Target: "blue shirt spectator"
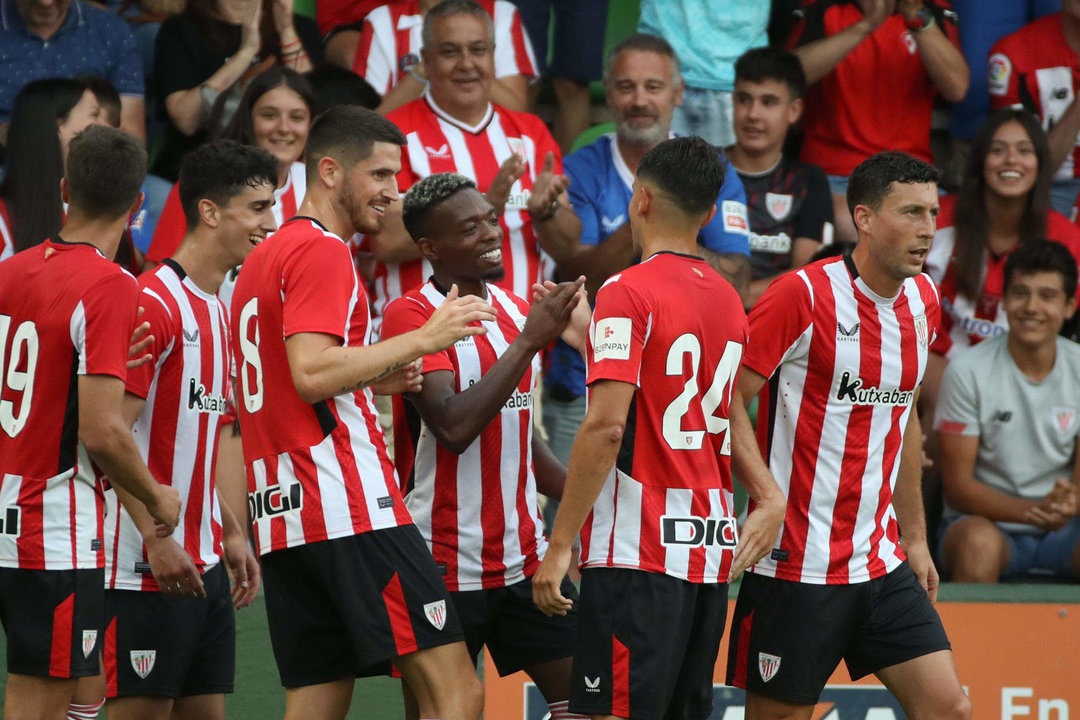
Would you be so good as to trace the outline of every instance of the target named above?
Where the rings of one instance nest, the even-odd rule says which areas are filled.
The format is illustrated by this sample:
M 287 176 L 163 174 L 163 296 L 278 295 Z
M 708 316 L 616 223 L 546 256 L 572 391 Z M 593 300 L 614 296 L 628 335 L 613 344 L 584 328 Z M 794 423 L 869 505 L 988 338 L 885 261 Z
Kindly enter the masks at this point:
M 80 75 L 98 75 L 110 81 L 121 95 L 123 128 L 141 137 L 145 137 L 144 98 L 145 89 L 142 64 L 135 39 L 126 22 L 117 16 L 78 0 L 59 0 L 48 8 L 28 7 L 21 11 L 16 0 L 0 0 L 0 122 L 8 122 L 15 94 L 31 80 L 53 77 L 71 78 Z

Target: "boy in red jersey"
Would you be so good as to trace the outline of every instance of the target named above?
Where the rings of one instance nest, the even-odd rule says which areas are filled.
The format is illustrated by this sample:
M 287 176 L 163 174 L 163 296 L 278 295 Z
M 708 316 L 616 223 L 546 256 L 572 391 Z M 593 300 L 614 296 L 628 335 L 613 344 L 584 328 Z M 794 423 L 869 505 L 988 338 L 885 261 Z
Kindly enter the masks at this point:
M 594 716 L 658 720 L 670 717 L 705 719 L 712 709 L 712 673 L 724 628 L 728 581 L 767 552 L 783 515 L 783 497 L 757 454 L 745 408 L 730 402 L 748 329 L 737 292 L 695 253 L 697 232 L 713 215 L 726 168 L 717 149 L 698 137 L 667 140 L 651 149 L 640 162 L 629 209 L 631 229 L 644 261 L 610 278 L 597 294 L 588 356 L 589 409 L 573 446 L 564 493 L 546 555 L 533 579 L 535 602 L 547 614 L 563 614 L 573 606 L 560 590 L 574 538 L 581 531 L 582 579 L 579 628 L 570 710 Z M 735 444 L 738 475 L 757 505 L 739 534 L 734 510 L 730 458 Z
M 938 214 L 937 169 L 905 153 L 892 150 L 869 157 L 852 172 L 846 199 L 860 238 L 852 254 L 815 262 L 772 283 L 750 315 L 750 338 L 735 401 L 745 403 L 759 392 L 758 436 L 765 458 L 788 498 L 783 528 L 770 555 L 750 569 L 743 580 L 733 618 L 726 682 L 747 689 L 747 719 L 809 718 L 829 676 L 843 658 L 853 679 L 874 673 L 896 696 L 908 717 L 967 720 L 972 709 L 959 683 L 947 636 L 932 603 L 936 595 L 937 575 L 928 551 L 921 493 L 921 432 L 915 404 L 929 349 L 941 324 L 937 288 L 923 271 Z
M 62 233 L 0 264 L 0 431 L 0 503 L 4 525 L 0 534 L 0 610 L 8 640 L 5 717 L 64 717 L 79 678 L 98 674 L 98 638 L 103 613 L 104 575 L 102 483 L 92 461 L 145 505 L 164 535 L 177 525 L 180 504 L 176 490 L 157 484 L 142 460 L 121 411 L 129 341 L 139 302 L 135 279 L 110 261 L 140 193 L 147 157 L 139 142 L 119 130 L 98 126 L 86 129 L 72 141 L 61 192 L 69 207 Z
M 262 563 L 271 638 L 286 697 L 286 719 L 345 717 L 356 677 L 386 670 L 392 659 L 417 699 L 423 719 L 476 720 L 482 704 L 482 688 L 470 668 L 459 623 L 429 551 L 406 510 L 372 401 L 371 385 L 382 391 L 419 390 L 421 382 L 412 361 L 484 331 L 470 323 L 495 319 L 494 309 L 478 298 L 459 298 L 452 287 L 446 302 L 421 329 L 370 346 L 368 299 L 344 239 L 380 229 L 388 206 L 397 199 L 396 180 L 404 138 L 392 122 L 356 106 L 338 106 L 321 115 L 312 126 L 307 145 L 308 190 L 298 215 L 252 252 L 237 280 L 231 322 L 250 510 Z

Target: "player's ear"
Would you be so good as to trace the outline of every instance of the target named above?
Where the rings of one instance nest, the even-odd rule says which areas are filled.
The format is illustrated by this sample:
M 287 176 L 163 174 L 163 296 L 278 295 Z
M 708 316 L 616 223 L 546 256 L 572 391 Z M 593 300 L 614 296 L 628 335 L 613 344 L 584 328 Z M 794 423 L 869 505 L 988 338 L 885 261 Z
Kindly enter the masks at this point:
M 715 203 L 711 207 L 700 224 L 699 229 L 705 227 L 715 217 L 717 210 Z
M 862 204 L 857 204 L 852 214 L 854 223 L 857 229 L 863 232 L 867 232 L 871 223 L 874 213 L 870 207 Z
M 339 185 L 342 173 L 342 168 L 335 158 L 328 156 L 323 156 L 317 163 L 319 179 L 326 188 L 334 188 Z
M 219 209 L 217 205 L 211 200 L 207 198 L 201 198 L 198 204 L 198 212 L 201 223 L 213 228 L 217 228 L 220 222 Z
M 420 237 L 416 242 L 422 256 L 429 261 L 437 261 L 439 257 L 437 250 L 433 241 L 427 237 Z
M 67 180 L 65 177 L 61 177 L 60 182 L 60 188 L 62 200 L 66 204 L 70 204 L 70 192 Z
M 804 106 L 804 102 L 802 98 L 795 98 L 791 103 L 789 108 L 788 119 L 789 126 L 798 122 L 802 114 Z

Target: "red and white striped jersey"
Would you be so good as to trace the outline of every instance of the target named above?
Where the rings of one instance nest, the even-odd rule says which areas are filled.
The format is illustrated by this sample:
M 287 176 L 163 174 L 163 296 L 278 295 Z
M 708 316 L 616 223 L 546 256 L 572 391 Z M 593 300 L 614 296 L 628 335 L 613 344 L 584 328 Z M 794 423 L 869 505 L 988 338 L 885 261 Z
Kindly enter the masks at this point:
M 345 242 L 312 218 L 296 217 L 260 245 L 250 254 L 238 279 L 230 315 L 244 455 L 249 487 L 249 512 L 254 521 L 256 543 L 261 553 L 410 523 L 368 387 L 309 405 L 298 396 L 291 375 L 284 340 L 297 333 L 321 333 L 338 337 L 346 347 L 368 344 L 370 319 L 367 298 Z
M 14 241 L 12 228 L 6 203 L 0 198 L 0 261 L 6 260 L 14 255 Z
M 926 366 L 927 354 L 940 325 L 940 307 L 936 287 L 926 274 L 906 280 L 896 298 L 884 298 L 874 293 L 858 275 L 854 262 L 849 256 L 818 262 L 777 279 L 750 312 L 750 339 L 743 365 L 768 379 L 759 399 L 757 434 L 762 453 L 788 501 L 782 532 L 771 554 L 751 569 L 758 574 L 814 584 L 850 584 L 877 578 L 896 568 L 904 560 L 892 499 L 908 417 Z
M 987 338 L 1008 332 L 1008 322 L 1001 305 L 1004 289 L 1004 266 L 1012 251 L 995 256 L 987 252 L 980 293 L 977 299 L 969 298 L 959 291 L 954 261 L 955 243 L 955 195 L 941 198 L 936 234 L 926 260 L 925 271 L 938 285 L 942 310 L 941 330 L 931 348 L 934 352 L 948 357 Z M 1069 250 L 1080 265 L 1080 229 L 1060 213 L 1049 209 L 1046 220 L 1046 238 L 1063 244 Z M 1077 299 L 1080 308 L 1080 295 Z
M 435 437 L 422 421 L 416 441 L 413 488 L 406 498 L 407 507 L 428 544 L 449 591 L 465 591 L 508 586 L 534 574 L 547 546 L 538 507 L 532 455 L 532 392 L 541 369 L 536 357 L 498 416 L 462 454 L 456 454 L 439 445 Z M 523 329 L 529 304 L 494 285 L 488 285 L 488 301 L 499 311 L 495 321 L 483 323 L 488 333 L 463 339 L 447 350 L 423 358 L 424 373 L 449 370 L 455 374 L 455 391 L 461 393 L 488 373 Z M 420 328 L 446 298 L 431 280 L 388 306 L 382 327 L 386 338 Z
M 530 297 L 532 284 L 543 278 L 551 268 L 548 256 L 540 249 L 526 205 L 536 177 L 541 171 L 546 152 L 555 152 L 555 173 L 562 173 L 561 156 L 557 145 L 539 117 L 490 105 L 486 116 L 476 127 L 470 128 L 455 120 L 435 105 L 427 94 L 387 115 L 406 134 L 407 144 L 402 153 L 402 170 L 398 177 L 399 190 L 403 193 L 420 179 L 440 172 L 457 172 L 473 180 L 481 192 L 487 191 L 501 164 L 516 152 L 526 161 L 525 173 L 514 184 L 500 221 L 503 232 L 503 263 L 507 275 L 497 284 L 520 297 Z M 402 263 L 377 263 L 374 282 L 376 297 L 374 312 L 380 316 L 388 303 L 421 284 L 432 274 L 431 266 L 424 260 L 415 260 Z
M 137 309 L 137 283 L 131 275 L 104 257 L 93 245 L 50 239 L 0 264 L 0 510 L 0 567 L 53 570 L 103 568 L 103 487 L 78 439 L 78 377 L 82 375 L 108 375 L 125 380 L 129 341 Z
M 747 323 L 738 294 L 703 259 L 663 251 L 609 279 L 598 292 L 590 332 L 587 382 L 591 393 L 598 381 L 619 381 L 636 385 L 617 461 L 581 531 L 581 563 L 583 567 L 626 567 L 664 574 L 697 583 L 726 583 L 738 534 L 733 502 L 728 411 L 747 335 Z
M 179 265 L 168 259 L 154 271 L 140 276 L 140 305 L 146 310 L 140 319 L 150 323 L 152 361 L 128 372 L 127 391 L 147 401 L 133 429 L 135 441 L 154 478 L 177 489 L 182 502 L 181 519 L 171 538 L 185 548 L 201 572 L 221 561 L 221 516 L 214 482 L 219 420 L 225 410 L 230 386 L 230 357 L 227 315 L 217 296 L 201 291 Z M 159 589 L 150 569 L 142 538 L 130 516 L 110 490 L 106 523 L 106 582 L 107 588 L 152 591 Z
M 386 95 L 398 82 L 408 67 L 420 61 L 422 45 L 421 33 L 423 21 L 418 0 L 404 0 L 376 8 L 364 18 L 360 37 L 353 60 L 352 70 L 367 81 L 381 95 Z M 479 4 L 493 17 L 495 46 L 494 57 L 495 78 L 514 75 L 537 76 L 537 65 L 531 45 L 515 5 L 507 0 L 479 0 Z

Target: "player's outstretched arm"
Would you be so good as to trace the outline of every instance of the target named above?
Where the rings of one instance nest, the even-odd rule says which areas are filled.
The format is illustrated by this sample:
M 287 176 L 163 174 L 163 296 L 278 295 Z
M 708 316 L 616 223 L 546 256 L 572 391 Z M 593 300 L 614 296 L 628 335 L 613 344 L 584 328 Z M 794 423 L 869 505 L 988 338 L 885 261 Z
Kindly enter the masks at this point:
M 417 358 L 443 350 L 462 338 L 485 333 L 483 328 L 471 324 L 495 319 L 495 309 L 475 295 L 459 299 L 456 285 L 451 288 L 445 301 L 421 328 L 369 346 L 343 347 L 339 338 L 321 333 L 302 332 L 289 336 L 285 342 L 291 374 L 297 393 L 305 402 L 314 403 L 371 385 L 402 369 Z
M 534 433 L 532 439 L 532 450 L 536 487 L 537 492 L 555 501 L 561 501 L 565 489 L 566 473 L 566 468 L 538 433 Z
M 127 491 L 146 507 L 153 519 L 159 523 L 156 534 L 161 537 L 170 534 L 179 522 L 180 500 L 177 491 L 171 487 L 158 484 L 143 461 L 131 434 L 131 423 L 126 423 L 122 411 L 124 395 L 124 381 L 111 375 L 80 375 L 78 379 L 79 413 L 79 438 L 93 459 L 109 477 L 113 484 Z
M 916 391 L 904 433 L 899 470 L 893 497 L 893 504 L 901 536 L 901 544 L 908 557 L 909 564 L 932 601 L 936 601 L 939 577 L 928 547 L 925 514 L 921 491 L 922 475 L 922 434 L 917 412 L 918 391 Z
M 222 544 L 225 563 L 232 581 L 232 598 L 235 609 L 242 609 L 253 602 L 259 590 L 261 575 L 260 567 L 252 551 L 247 538 L 246 525 L 242 525 L 223 498 L 219 485 L 217 490 L 222 520 Z
M 766 378 L 744 366 L 741 370 L 729 409 L 733 472 L 755 505 L 743 525 L 729 575 L 729 582 L 767 554 L 776 543 L 786 510 L 786 499 L 761 456 L 746 409 L 747 404 L 763 386 Z
M 576 301 L 576 294 L 585 281 L 580 277 L 575 283 L 564 283 L 531 305 L 523 329 L 503 354 L 480 380 L 461 392 L 455 392 L 455 377 L 451 371 L 441 370 L 429 373 L 420 391 L 408 396 L 442 446 L 457 454 L 464 452 L 498 415 L 506 402 L 514 393 L 537 352 L 551 344 L 567 325 Z
M 573 445 L 563 495 L 544 559 L 532 579 L 534 602 L 546 615 L 565 615 L 573 603 L 561 594 L 560 587 L 569 565 L 572 544 L 589 514 L 617 458 L 621 445 L 628 410 L 637 388 L 632 384 L 611 380 L 600 380 L 591 387 L 589 408 Z

